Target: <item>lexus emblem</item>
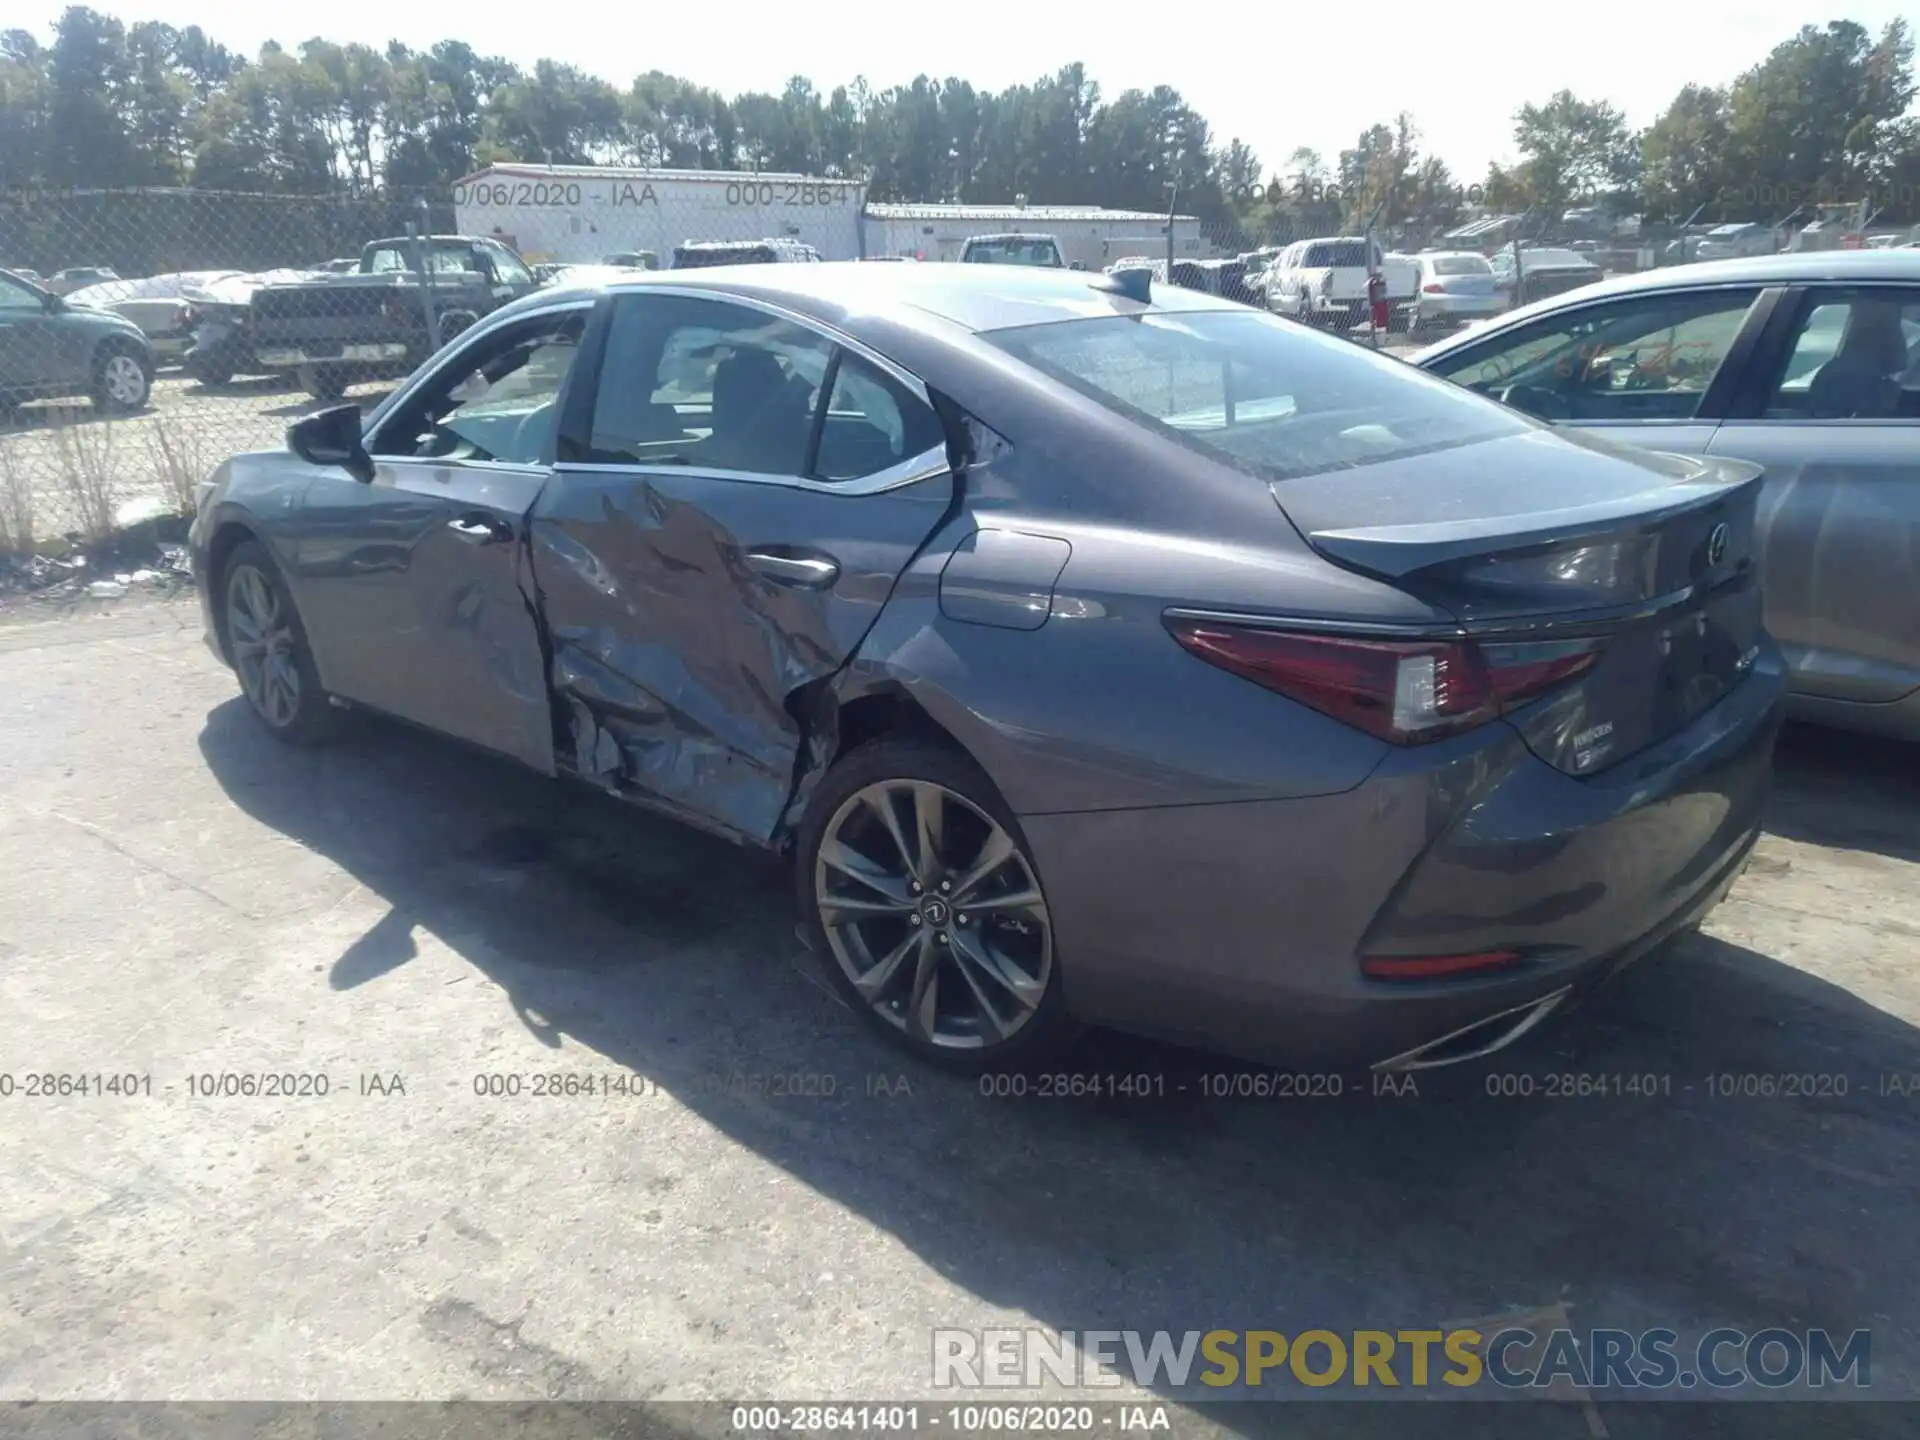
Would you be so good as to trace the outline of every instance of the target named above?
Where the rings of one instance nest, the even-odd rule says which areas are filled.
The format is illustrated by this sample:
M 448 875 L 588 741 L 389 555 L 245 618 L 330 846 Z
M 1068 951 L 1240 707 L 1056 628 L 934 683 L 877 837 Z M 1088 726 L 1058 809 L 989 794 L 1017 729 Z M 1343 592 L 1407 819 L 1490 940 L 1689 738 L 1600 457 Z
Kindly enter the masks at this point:
M 1730 537 L 1729 526 L 1723 522 L 1716 525 L 1709 538 L 1707 549 L 1707 559 L 1709 567 L 1719 565 L 1725 557 Z

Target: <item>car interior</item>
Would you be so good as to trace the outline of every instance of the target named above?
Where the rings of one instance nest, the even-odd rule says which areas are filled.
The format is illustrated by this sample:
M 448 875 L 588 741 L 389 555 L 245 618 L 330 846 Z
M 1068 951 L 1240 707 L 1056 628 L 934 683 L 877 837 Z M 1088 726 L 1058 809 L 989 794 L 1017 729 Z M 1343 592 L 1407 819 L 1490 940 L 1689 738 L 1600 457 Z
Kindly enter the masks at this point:
M 937 422 L 890 378 L 865 362 L 794 326 L 778 325 L 723 332 L 704 325 L 682 325 L 662 333 L 637 325 L 610 340 L 587 460 L 600 463 L 696 467 L 764 474 L 800 475 L 818 422 L 819 438 L 812 478 L 841 481 L 875 473 L 938 444 Z M 821 391 L 832 383 L 824 416 L 820 412 Z
M 1626 306 L 1601 307 L 1544 323 L 1487 356 L 1442 373 L 1458 383 L 1550 421 L 1690 419 L 1698 409 L 1744 322 L 1752 297 L 1743 293 L 1736 297 L 1686 298 Z
M 1915 361 L 1920 358 L 1920 304 L 1904 305 L 1892 298 L 1860 297 L 1846 303 L 1818 305 L 1810 310 L 1790 352 L 1783 379 L 1771 394 L 1765 416 L 1770 419 L 1920 419 L 1920 378 Z
M 555 422 L 557 399 L 576 352 L 585 321 L 576 315 L 557 326 L 544 326 L 486 360 L 479 368 L 434 385 L 381 426 L 372 453 L 436 459 L 536 464 L 546 455 Z

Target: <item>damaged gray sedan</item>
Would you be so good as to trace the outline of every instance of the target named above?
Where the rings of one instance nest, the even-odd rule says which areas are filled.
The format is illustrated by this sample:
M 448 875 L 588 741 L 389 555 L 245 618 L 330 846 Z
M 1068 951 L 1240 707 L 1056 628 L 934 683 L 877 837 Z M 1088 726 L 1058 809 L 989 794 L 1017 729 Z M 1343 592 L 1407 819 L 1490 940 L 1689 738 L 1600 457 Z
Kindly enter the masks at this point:
M 192 542 L 209 637 L 266 729 L 289 741 L 319 740 L 352 708 L 383 712 L 792 857 L 805 932 L 841 995 L 877 1029 L 925 1057 L 969 1068 L 1029 1061 L 1090 1021 L 1270 1060 L 1421 1067 L 1494 1050 L 1704 914 L 1732 884 L 1756 838 L 1783 689 L 1782 661 L 1760 626 L 1752 465 L 1648 455 L 1573 438 L 1357 347 L 1149 277 L 980 267 L 828 265 L 635 274 L 539 292 L 480 321 L 367 416 L 341 406 L 295 424 L 286 451 L 234 456 L 203 489 Z

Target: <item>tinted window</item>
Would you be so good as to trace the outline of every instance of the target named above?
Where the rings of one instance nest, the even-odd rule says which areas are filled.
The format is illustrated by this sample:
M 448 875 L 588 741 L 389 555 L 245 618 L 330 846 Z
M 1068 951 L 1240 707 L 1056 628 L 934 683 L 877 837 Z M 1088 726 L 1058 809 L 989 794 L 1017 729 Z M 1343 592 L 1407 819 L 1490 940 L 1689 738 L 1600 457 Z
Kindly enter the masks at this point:
M 1050 239 L 1023 239 L 1016 236 L 996 239 L 970 241 L 965 248 L 964 259 L 970 263 L 993 263 L 1048 267 L 1058 267 L 1061 263 L 1059 253 Z
M 1894 292 L 1835 292 L 1819 296 L 1800 319 L 1780 380 L 1772 388 L 1765 414 L 1769 418 L 1852 419 L 1920 418 L 1920 297 Z
M 1270 314 L 1235 310 L 1088 319 L 993 332 L 985 337 L 1010 353 L 1131 419 L 1266 478 L 1280 478 L 1357 465 L 1517 433 L 1528 423 L 1461 391 L 1429 379 L 1410 367 L 1340 340 L 1315 336 Z
M 1302 266 L 1311 269 L 1330 268 L 1366 267 L 1368 261 L 1366 244 L 1360 241 L 1339 241 L 1308 245 Z
M 944 445 L 944 431 L 932 410 L 890 376 L 861 357 L 842 350 L 827 411 L 823 419 L 813 476 L 826 481 L 847 481 L 873 474 Z
M 744 245 L 728 247 L 676 247 L 673 258 L 673 268 L 694 268 L 753 263 L 775 263 L 777 258 L 772 248 L 764 245 Z
M 1692 419 L 1742 327 L 1757 291 L 1680 292 L 1575 308 L 1525 325 L 1434 361 L 1428 368 L 1462 385 L 1549 420 Z
M 529 285 L 533 283 L 532 274 L 518 257 L 502 246 L 488 246 L 488 253 L 500 282 L 515 285 Z
M 420 396 L 383 424 L 371 447 L 374 454 L 448 460 L 497 461 L 532 465 L 545 459 L 556 426 L 558 398 L 573 362 L 584 325 L 583 312 L 556 319 L 545 318 L 508 328 L 476 354 L 466 354 L 443 370 Z
M 811 330 L 748 307 L 692 297 L 633 295 L 618 300 L 608 338 L 593 417 L 590 458 L 605 463 L 687 466 L 796 476 L 803 475 L 818 395 L 834 346 Z
M 431 272 L 437 275 L 457 275 L 478 273 L 477 261 L 470 247 L 465 245 L 456 246 L 436 245 L 427 248 L 427 263 Z M 385 246 L 376 250 L 371 259 L 370 270 L 374 273 L 402 272 L 415 269 L 411 246 Z

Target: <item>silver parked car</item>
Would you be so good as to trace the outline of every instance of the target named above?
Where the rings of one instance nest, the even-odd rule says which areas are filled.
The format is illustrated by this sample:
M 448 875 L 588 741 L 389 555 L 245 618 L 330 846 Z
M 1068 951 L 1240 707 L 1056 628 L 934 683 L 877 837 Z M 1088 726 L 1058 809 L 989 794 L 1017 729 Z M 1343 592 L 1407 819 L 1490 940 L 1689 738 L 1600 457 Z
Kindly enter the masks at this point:
M 1085 1019 L 1267 1058 L 1421 1065 L 1496 1049 L 1705 913 L 1733 882 L 1757 837 L 1784 687 L 1750 557 L 1756 467 L 1581 442 L 1385 357 L 1202 291 L 1047 267 L 831 263 L 677 270 L 539 291 L 477 322 L 369 414 L 338 406 L 296 423 L 287 450 L 233 457 L 208 485 L 190 533 L 209 638 L 269 733 L 317 739 L 351 706 L 390 713 L 793 859 L 798 912 L 827 977 L 873 1028 L 924 1057 L 974 1069 L 1035 1058 Z
M 1411 257 L 1419 267 L 1419 287 L 1413 307 L 1411 325 L 1415 332 L 1498 315 L 1509 304 L 1486 257 L 1475 252 L 1459 251 L 1422 252 Z
M 1546 420 L 1665 451 L 1759 462 L 1767 473 L 1759 520 L 1768 624 L 1789 658 L 1794 713 L 1844 727 L 1920 740 L 1920 599 L 1914 538 L 1920 531 L 1920 254 L 1896 250 L 1775 255 L 1657 270 L 1554 297 L 1419 353 L 1415 364 Z

